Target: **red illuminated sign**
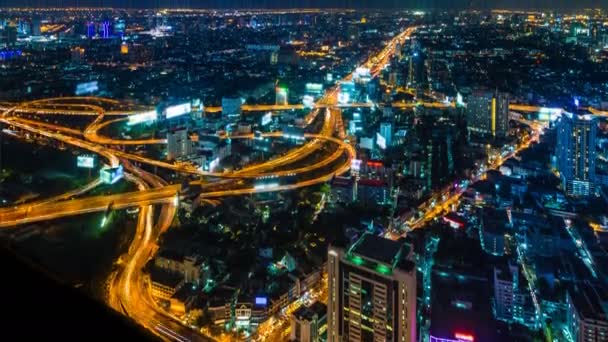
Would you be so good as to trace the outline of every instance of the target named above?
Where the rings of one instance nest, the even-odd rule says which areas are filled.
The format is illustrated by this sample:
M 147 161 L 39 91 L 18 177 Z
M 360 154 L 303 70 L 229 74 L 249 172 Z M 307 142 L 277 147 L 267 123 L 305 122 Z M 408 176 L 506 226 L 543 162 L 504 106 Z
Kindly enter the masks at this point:
M 460 333 L 456 332 L 458 333 L 455 333 L 455 338 L 461 341 L 465 341 L 472 342 L 474 341 L 474 336 L 470 334 Z

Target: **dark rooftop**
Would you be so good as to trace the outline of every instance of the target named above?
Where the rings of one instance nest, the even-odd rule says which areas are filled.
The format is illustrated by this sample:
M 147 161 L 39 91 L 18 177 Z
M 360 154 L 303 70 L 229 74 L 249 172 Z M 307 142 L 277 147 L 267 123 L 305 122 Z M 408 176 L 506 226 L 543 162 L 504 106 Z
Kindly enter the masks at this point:
M 575 286 L 575 288 L 570 290 L 569 294 L 576 309 L 583 319 L 601 320 L 604 321 L 608 320 L 608 314 L 607 310 L 604 306 L 608 301 L 608 290 L 606 287 L 596 286 L 586 283 L 580 283 Z
M 319 319 L 323 317 L 327 314 L 327 306 L 322 303 L 317 301 L 307 307 L 306 306 L 302 306 L 295 311 L 294 311 L 293 315 L 300 320 L 304 320 L 311 321 L 316 313 Z
M 381 262 L 387 264 L 392 264 L 399 255 L 400 252 L 406 245 L 402 243 L 370 234 L 364 234 L 353 246 L 350 252 L 361 256 L 365 258 Z M 408 254 L 406 250 L 404 254 Z
M 170 272 L 157 267 L 153 267 L 150 271 L 150 277 L 153 282 L 157 283 L 174 288 L 184 279 L 181 275 Z

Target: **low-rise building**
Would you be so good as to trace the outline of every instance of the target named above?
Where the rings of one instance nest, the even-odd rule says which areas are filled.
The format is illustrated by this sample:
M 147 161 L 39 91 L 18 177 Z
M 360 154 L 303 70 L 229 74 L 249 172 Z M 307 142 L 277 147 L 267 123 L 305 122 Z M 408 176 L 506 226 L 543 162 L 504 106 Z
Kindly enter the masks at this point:
M 159 300 L 169 301 L 172 296 L 184 285 L 184 278 L 180 275 L 161 268 L 153 267 L 149 274 L 149 281 L 148 279 L 149 290 L 153 297 Z
M 316 342 L 320 341 L 321 330 L 326 323 L 327 313 L 327 306 L 320 302 L 315 302 L 308 307 L 304 306 L 300 307 L 292 314 L 290 322 L 291 322 L 291 328 L 290 341 L 299 342 Z

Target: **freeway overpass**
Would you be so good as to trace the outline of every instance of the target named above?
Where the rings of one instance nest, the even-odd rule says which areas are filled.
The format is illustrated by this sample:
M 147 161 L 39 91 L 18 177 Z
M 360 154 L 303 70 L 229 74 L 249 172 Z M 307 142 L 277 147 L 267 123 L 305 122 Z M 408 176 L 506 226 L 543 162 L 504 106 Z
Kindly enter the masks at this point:
M 84 198 L 53 202 L 45 201 L 38 203 L 26 204 L 10 208 L 6 208 L 0 209 L 0 227 L 8 227 L 16 225 L 55 219 L 70 216 L 104 211 L 111 205 L 113 209 L 119 209 L 150 204 L 159 204 L 174 201 L 181 188 L 181 185 L 170 185 L 159 189 L 145 190 L 120 194 L 96 196 Z

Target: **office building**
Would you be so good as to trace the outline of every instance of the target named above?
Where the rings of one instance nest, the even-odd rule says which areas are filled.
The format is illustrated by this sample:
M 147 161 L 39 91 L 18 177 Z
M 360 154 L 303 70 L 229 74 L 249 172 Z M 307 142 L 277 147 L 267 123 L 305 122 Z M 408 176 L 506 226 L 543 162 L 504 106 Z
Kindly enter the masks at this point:
M 243 102 L 242 98 L 238 97 L 222 97 L 222 115 L 230 117 L 236 117 L 240 116 L 242 111 L 241 108 Z
M 191 283 L 198 284 L 202 281 L 204 273 L 204 268 L 205 266 L 201 259 L 194 256 L 186 256 L 167 250 L 161 250 L 155 258 L 154 261 L 155 266 L 173 273 L 181 275 L 186 283 Z
M 334 245 L 330 246 L 328 252 L 328 282 L 329 288 L 327 338 L 327 342 L 350 341 L 371 341 L 412 342 L 417 341 L 416 335 L 416 269 L 412 257 L 413 253 L 412 246 L 401 242 L 386 239 L 367 233 L 347 249 Z
M 476 135 L 485 137 L 502 138 L 508 134 L 509 108 L 509 95 L 505 93 L 485 91 L 478 90 L 468 97 L 466 116 L 467 122 L 467 130 L 469 135 Z
M 608 301 L 608 289 L 600 286 L 595 286 L 585 283 L 578 283 L 576 287 L 568 291 L 566 300 L 567 312 L 567 318 L 566 325 L 572 340 L 576 342 L 599 342 L 608 341 L 608 308 L 606 304 Z
M 593 115 L 580 115 L 564 113 L 561 118 L 557 128 L 556 161 L 556 165 L 559 172 L 563 188 L 568 195 L 575 196 L 588 196 L 594 192 L 596 152 L 597 121 Z
M 288 89 L 285 87 L 276 87 L 275 92 L 275 104 L 278 105 L 288 105 Z
M 193 149 L 192 142 L 189 138 L 188 133 L 186 129 L 180 129 L 176 130 L 170 131 L 167 134 L 167 160 L 174 160 L 187 157 L 191 154 Z
M 508 265 L 502 265 L 494 268 L 494 311 L 496 319 L 507 322 L 516 322 L 534 329 L 540 326 L 539 321 L 539 317 L 536 312 L 525 278 L 516 264 L 509 263 Z
M 425 83 L 425 67 L 424 65 L 425 61 L 425 57 L 423 53 L 416 48 L 415 50 L 409 58 L 408 86 L 418 88 L 423 87 Z
M 380 125 L 380 135 L 385 139 L 385 143 L 386 147 L 388 147 L 392 146 L 393 140 L 394 131 L 392 122 L 382 122 Z

